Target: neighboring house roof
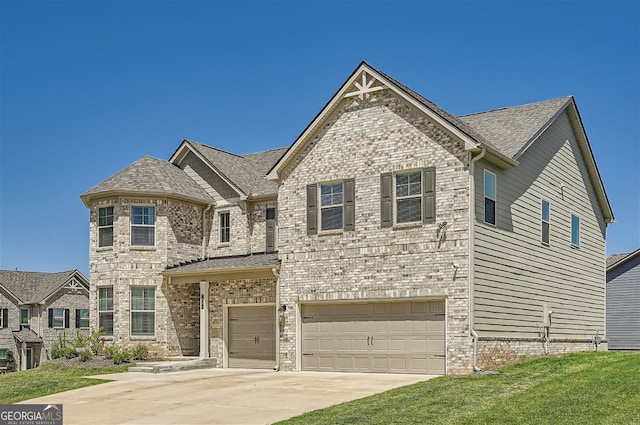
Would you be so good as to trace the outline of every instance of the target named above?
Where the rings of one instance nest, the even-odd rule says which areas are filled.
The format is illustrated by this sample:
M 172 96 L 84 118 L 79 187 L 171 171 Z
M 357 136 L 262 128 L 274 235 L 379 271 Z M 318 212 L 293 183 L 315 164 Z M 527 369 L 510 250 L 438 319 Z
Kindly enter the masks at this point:
M 73 270 L 55 273 L 15 271 L 0 270 L 0 285 L 12 295 L 22 304 L 38 304 L 44 302 L 47 298 L 70 282 L 74 279 L 88 292 L 89 282 L 84 275 L 77 270 Z
M 277 196 L 277 184 L 265 179 L 265 175 L 287 150 L 287 148 L 280 148 L 262 152 L 244 155 L 237 155 L 193 141 L 185 139 L 182 144 L 176 151 L 170 160 L 171 164 L 179 161 L 185 149 L 189 149 L 195 153 L 217 174 L 240 194 L 249 197 Z
M 277 251 L 272 253 L 255 253 L 248 255 L 242 255 L 210 258 L 203 260 L 199 260 L 170 267 L 166 269 L 164 274 L 168 275 L 204 271 L 227 271 L 235 269 L 246 269 L 275 267 L 279 266 L 280 262 Z
M 23 343 L 42 343 L 43 339 L 36 334 L 35 332 L 29 329 L 23 329 L 19 331 L 13 331 L 13 335 L 19 342 Z
M 606 260 L 606 264 L 607 272 L 611 271 L 622 265 L 639 255 L 640 255 L 640 248 L 630 253 L 616 254 L 609 256 Z
M 195 201 L 202 203 L 212 203 L 213 199 L 192 179 L 180 168 L 166 161 L 147 156 L 145 156 L 83 194 L 81 198 L 87 207 L 89 199 L 118 194 L 136 194 L 168 196 Z

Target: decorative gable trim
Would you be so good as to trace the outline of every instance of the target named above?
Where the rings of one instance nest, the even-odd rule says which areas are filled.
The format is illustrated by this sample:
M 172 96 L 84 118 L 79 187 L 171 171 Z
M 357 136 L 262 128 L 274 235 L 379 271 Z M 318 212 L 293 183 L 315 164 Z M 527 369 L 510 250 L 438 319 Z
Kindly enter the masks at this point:
M 391 79 L 376 70 L 365 62 L 362 62 L 318 114 L 298 137 L 289 149 L 267 174 L 266 178 L 273 181 L 278 182 L 282 172 L 311 139 L 311 137 L 344 98 L 358 96 L 362 98 L 380 90 L 389 89 L 423 113 L 453 136 L 463 141 L 466 150 L 478 149 L 481 143 L 470 136 L 421 102 Z M 518 163 L 504 156 L 505 161 L 514 165 Z

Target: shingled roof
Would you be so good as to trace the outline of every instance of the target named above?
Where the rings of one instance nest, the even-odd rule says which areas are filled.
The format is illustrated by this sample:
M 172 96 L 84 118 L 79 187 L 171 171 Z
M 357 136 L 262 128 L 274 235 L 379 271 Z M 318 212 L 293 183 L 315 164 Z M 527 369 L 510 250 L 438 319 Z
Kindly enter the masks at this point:
M 237 155 L 199 143 L 189 140 L 185 140 L 186 144 L 196 151 L 209 162 L 209 166 L 233 185 L 245 195 L 255 197 L 277 195 L 277 184 L 265 179 L 265 175 L 269 170 L 279 159 L 286 152 L 287 148 L 280 148 L 267 151 L 244 155 Z
M 176 273 L 202 271 L 230 270 L 237 269 L 276 267 L 280 264 L 277 251 L 272 253 L 255 253 L 247 255 L 241 255 L 222 257 L 217 257 L 180 264 L 167 268 L 165 272 Z
M 640 248 L 630 253 L 614 254 L 606 258 L 606 264 L 607 272 L 614 268 L 618 267 L 619 265 L 623 264 L 632 258 L 640 254 Z
M 87 200 L 95 197 L 119 193 L 161 194 L 179 197 L 206 203 L 210 203 L 214 200 L 192 179 L 180 168 L 166 161 L 147 156 L 140 159 L 80 196 L 87 206 Z
M 16 271 L 0 270 L 0 285 L 8 291 L 23 304 L 35 304 L 40 303 L 63 286 L 73 278 L 76 278 L 81 285 L 88 289 L 88 280 L 77 270 L 71 270 L 57 273 L 35 272 Z
M 467 115 L 459 116 L 459 120 L 471 127 L 499 151 L 509 157 L 514 159 L 548 126 L 558 113 L 573 99 L 569 96 L 520 106 L 504 108 Z

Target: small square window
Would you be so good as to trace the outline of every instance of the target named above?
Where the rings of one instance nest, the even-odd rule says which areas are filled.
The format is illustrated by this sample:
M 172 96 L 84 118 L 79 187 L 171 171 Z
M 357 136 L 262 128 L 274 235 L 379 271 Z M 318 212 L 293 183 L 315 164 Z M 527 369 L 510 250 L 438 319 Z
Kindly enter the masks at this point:
M 65 328 L 65 309 L 55 308 L 53 309 L 52 310 L 52 327 L 55 328 Z

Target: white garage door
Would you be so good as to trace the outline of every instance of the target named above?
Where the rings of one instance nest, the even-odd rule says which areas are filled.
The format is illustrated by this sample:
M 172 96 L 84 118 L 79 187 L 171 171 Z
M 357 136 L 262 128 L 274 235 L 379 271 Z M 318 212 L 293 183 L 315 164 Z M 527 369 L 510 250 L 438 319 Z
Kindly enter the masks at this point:
M 275 313 L 275 306 L 254 306 L 228 307 L 228 324 L 229 340 L 228 367 L 251 368 L 274 368 L 276 356 Z
M 445 321 L 444 300 L 428 301 L 322 304 L 308 304 L 302 306 L 302 370 L 329 371 L 377 372 L 445 374 Z

